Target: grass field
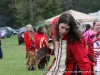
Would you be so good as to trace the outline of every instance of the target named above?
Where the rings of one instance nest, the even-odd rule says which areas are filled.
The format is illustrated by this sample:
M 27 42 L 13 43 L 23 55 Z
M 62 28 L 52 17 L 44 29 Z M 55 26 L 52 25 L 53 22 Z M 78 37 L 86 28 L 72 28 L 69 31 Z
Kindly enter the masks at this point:
M 10 38 L 2 39 L 2 47 L 3 55 L 3 59 L 0 59 L 0 75 L 44 75 L 44 74 L 48 68 L 51 64 L 53 57 L 54 56 L 51 56 L 50 61 L 47 67 L 44 68 L 44 69 L 32 71 L 27 71 L 25 67 L 26 60 L 25 57 L 25 53 L 26 55 L 25 50 L 25 45 L 24 44 L 18 45 L 17 36 L 18 35 L 14 35 Z

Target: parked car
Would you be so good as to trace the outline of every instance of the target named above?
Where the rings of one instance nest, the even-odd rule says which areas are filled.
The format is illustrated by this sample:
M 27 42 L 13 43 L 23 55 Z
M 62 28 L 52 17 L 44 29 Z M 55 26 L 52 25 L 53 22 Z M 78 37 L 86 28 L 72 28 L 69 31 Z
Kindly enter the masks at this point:
M 18 34 L 18 43 L 19 45 L 24 42 L 24 35 L 25 27 L 23 27 L 19 29 Z
M 11 32 L 8 30 L 4 29 L 0 29 L 1 31 L 1 38 L 4 38 L 11 37 Z
M 11 33 L 11 35 L 16 34 L 18 33 L 12 28 L 10 27 L 0 27 L 0 29 L 5 29 L 10 31 Z

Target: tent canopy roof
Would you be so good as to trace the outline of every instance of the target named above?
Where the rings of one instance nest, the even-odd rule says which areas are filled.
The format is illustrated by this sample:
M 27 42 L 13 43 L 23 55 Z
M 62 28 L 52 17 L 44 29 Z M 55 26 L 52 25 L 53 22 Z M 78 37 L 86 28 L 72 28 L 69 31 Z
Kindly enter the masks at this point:
M 71 14 L 75 19 L 76 20 L 80 22 L 86 22 L 93 21 L 99 19 L 97 17 L 91 16 L 87 14 L 76 11 L 72 10 L 68 10 L 70 11 L 66 11 L 66 12 Z M 52 24 L 53 19 L 60 16 L 61 14 L 58 15 L 49 19 L 45 20 L 45 24 Z

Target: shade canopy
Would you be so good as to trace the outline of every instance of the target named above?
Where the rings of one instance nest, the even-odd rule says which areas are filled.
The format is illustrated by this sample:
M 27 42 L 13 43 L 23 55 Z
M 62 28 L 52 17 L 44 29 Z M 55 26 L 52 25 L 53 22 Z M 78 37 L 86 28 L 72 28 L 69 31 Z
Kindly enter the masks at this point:
M 68 10 L 70 11 L 66 11 L 66 12 L 71 14 L 75 19 L 76 20 L 80 22 L 88 22 L 93 21 L 98 19 L 98 18 L 84 13 L 72 10 Z M 60 16 L 61 14 L 58 15 L 53 17 L 49 19 L 45 20 L 45 24 L 52 24 L 52 22 L 54 19 L 55 18 Z

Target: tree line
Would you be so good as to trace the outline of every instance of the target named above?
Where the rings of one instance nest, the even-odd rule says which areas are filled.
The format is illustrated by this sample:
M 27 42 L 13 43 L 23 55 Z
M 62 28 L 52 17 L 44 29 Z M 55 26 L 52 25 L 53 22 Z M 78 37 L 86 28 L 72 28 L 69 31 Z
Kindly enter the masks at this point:
M 86 13 L 95 12 L 99 10 L 100 5 L 100 1 L 98 0 L 1 0 L 0 3 L 0 27 L 3 26 L 9 26 L 15 28 L 23 27 L 24 26 L 29 23 L 33 25 L 34 26 L 35 26 L 44 22 L 44 20 L 45 20 L 59 14 L 63 12 L 71 9 L 82 12 Z

